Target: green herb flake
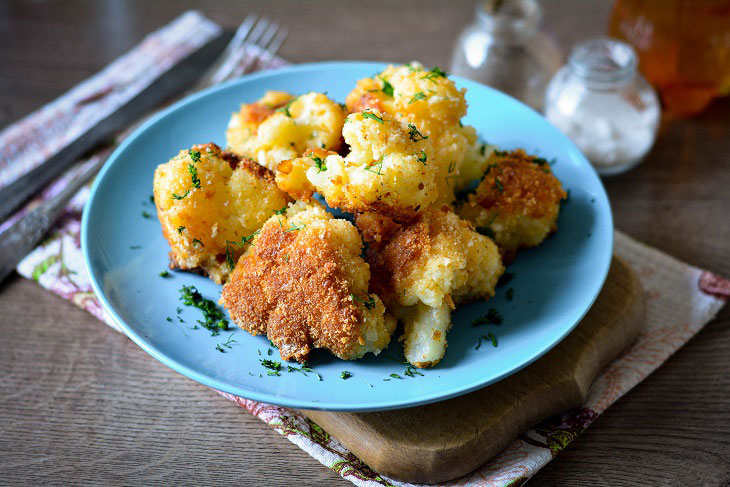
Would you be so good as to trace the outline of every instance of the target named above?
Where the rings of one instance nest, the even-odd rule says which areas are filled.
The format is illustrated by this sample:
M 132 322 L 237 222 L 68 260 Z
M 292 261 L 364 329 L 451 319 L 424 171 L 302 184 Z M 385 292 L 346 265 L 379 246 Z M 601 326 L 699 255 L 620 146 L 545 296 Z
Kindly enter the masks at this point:
M 380 124 L 384 124 L 384 120 L 376 115 L 368 109 L 369 110 L 365 110 L 362 114 L 363 118 L 367 118 L 372 119 L 376 121 Z
M 387 96 L 393 97 L 394 95 L 394 89 L 391 83 L 389 82 L 384 78 L 380 77 L 379 79 L 383 82 L 382 90 Z
M 389 376 L 389 377 L 397 379 L 402 379 L 400 380 L 404 379 L 399 375 L 395 373 L 391 373 Z
M 504 187 L 502 183 L 498 180 L 500 179 L 495 178 L 495 186 L 500 194 L 501 193 L 504 191 Z
M 496 348 L 498 345 L 497 341 L 497 337 L 491 332 L 489 332 L 487 336 L 487 340 L 488 338 L 491 342 L 492 346 Z
M 421 79 L 426 79 L 435 82 L 435 79 L 443 77 L 444 78 L 448 77 L 448 73 L 442 70 L 438 66 L 434 66 L 431 70 L 421 77 Z
M 426 165 L 427 159 L 427 155 L 425 151 L 421 151 L 417 153 L 416 154 L 417 160 L 425 165 Z
M 141 249 L 143 247 L 140 245 L 133 245 L 129 247 L 130 249 L 135 250 Z
M 152 194 L 149 196 L 149 200 L 151 204 L 155 204 L 154 195 L 155 194 Z
M 354 294 L 350 294 L 351 300 L 354 302 L 359 302 L 363 304 L 367 309 L 373 309 L 377 306 L 374 299 L 371 295 L 367 294 L 367 300 L 365 300 L 361 298 Z
M 170 277 L 170 273 L 166 270 L 164 270 L 158 274 L 160 275 L 158 276 L 165 278 L 166 278 Z
M 288 229 L 284 230 L 284 233 L 287 233 L 293 231 L 297 231 L 302 229 L 306 227 L 306 224 L 297 224 L 293 222 L 292 222 L 290 227 Z
M 476 232 L 480 234 L 488 237 L 492 239 L 496 238 L 495 237 L 495 233 L 491 227 L 489 226 L 480 226 L 475 228 Z
M 482 325 L 501 325 L 503 322 L 503 317 L 496 308 L 490 308 L 485 316 L 478 318 L 472 321 L 472 326 L 476 327 Z
M 312 154 L 311 153 L 310 158 L 313 160 L 318 171 L 318 174 L 322 172 L 327 170 L 327 167 L 325 161 L 321 158 L 316 155 Z
M 413 96 L 408 103 L 408 105 L 420 100 L 424 100 L 427 98 L 424 92 L 418 92 L 413 95 Z
M 409 132 L 408 132 L 410 139 L 414 142 L 419 142 L 417 141 L 428 139 L 428 136 L 425 136 L 419 132 L 419 131 L 415 125 L 409 122 L 408 126 Z
M 178 226 L 177 229 L 178 234 L 182 234 L 186 227 L 184 226 Z
M 341 379 L 346 380 L 352 377 L 352 375 L 349 371 L 343 370 L 340 375 Z
M 172 318 L 168 316 L 167 318 L 166 316 L 166 321 L 168 322 L 172 322 Z
M 201 155 L 200 151 L 194 150 L 189 150 L 188 153 L 194 164 L 201 160 Z
M 192 242 L 193 247 L 195 248 L 204 247 L 204 245 L 200 239 L 194 238 Z
M 276 112 L 284 113 L 286 116 L 292 118 L 292 116 L 290 112 L 290 108 L 293 103 L 298 99 L 298 97 L 294 97 L 296 98 L 291 99 L 286 105 L 276 110 Z
M 480 155 L 483 156 L 485 155 L 486 151 L 487 144 L 483 143 L 484 144 L 481 144 L 479 151 Z
M 280 376 L 281 367 L 281 363 L 277 361 L 265 359 L 259 359 L 261 365 L 268 369 L 269 369 L 268 375 Z
M 142 211 L 141 213 L 143 217 L 147 219 L 151 218 L 151 214 L 146 211 Z
M 372 163 L 365 166 L 365 170 L 369 172 L 375 173 L 377 175 L 381 175 L 382 173 L 382 167 L 384 159 L 384 155 L 382 155 L 380 159 L 377 161 L 373 161 Z M 377 170 L 372 169 L 377 167 Z
M 508 288 L 505 295 L 507 300 L 508 301 L 512 301 L 514 297 L 514 290 L 511 286 L 510 288 Z
M 189 189 L 188 189 L 181 195 L 179 195 L 173 192 L 171 195 L 172 199 L 177 200 L 181 200 L 185 198 L 189 194 L 191 190 Z
M 199 177 L 198 179 L 197 168 L 192 164 L 188 164 L 188 172 L 191 176 L 191 180 L 193 188 L 199 188 L 201 187 L 201 183 Z
M 274 214 L 277 215 L 284 215 L 288 209 L 287 204 L 280 209 L 275 211 Z
M 534 157 L 533 159 L 532 157 L 532 162 L 539 166 L 544 166 L 549 164 L 547 160 L 544 158 L 538 157 Z
M 211 332 L 213 336 L 219 335 L 220 330 L 228 330 L 228 323 L 223 312 L 218 307 L 214 301 L 209 299 L 204 298 L 195 286 L 189 286 L 183 285 L 180 290 L 180 298 L 184 305 L 194 307 L 200 310 L 203 314 L 204 321 L 198 320 L 198 323 Z

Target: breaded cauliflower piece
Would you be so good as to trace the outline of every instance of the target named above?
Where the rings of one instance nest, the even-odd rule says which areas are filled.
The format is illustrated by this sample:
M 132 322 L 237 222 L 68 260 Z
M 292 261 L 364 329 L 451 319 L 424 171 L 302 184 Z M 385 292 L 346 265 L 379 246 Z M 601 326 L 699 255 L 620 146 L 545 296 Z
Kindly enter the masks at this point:
M 537 246 L 549 235 L 557 229 L 556 223 L 560 208 L 560 202 L 567 196 L 560 182 L 552 173 L 550 166 L 545 159 L 527 155 L 524 151 L 519 149 L 508 153 L 496 152 L 491 156 L 482 180 L 476 190 L 476 194 L 470 194 L 467 201 L 458 206 L 457 213 L 463 218 L 470 221 L 478 231 L 493 238 L 507 259 L 513 258 L 516 251 L 521 248 Z
M 224 152 L 213 143 L 195 146 L 189 150 L 183 150 L 169 162 L 159 165 L 154 174 L 154 198 L 163 233 L 171 248 L 170 256 L 171 268 L 203 270 L 216 284 L 225 281 L 236 260 L 244 252 L 228 241 L 236 242 L 258 230 L 275 211 L 285 206 L 290 198 L 276 187 L 272 173 L 252 161 Z
M 388 345 L 396 323 L 393 317 L 385 313 L 384 306 L 378 295 L 368 294 L 370 275 L 369 265 L 360 257 L 362 242 L 356 228 L 346 220 L 336 219 L 317 203 L 298 202 L 290 205 L 285 213 L 270 218 L 240 260 L 223 290 L 220 302 L 229 312 L 234 322 L 254 335 L 265 334 L 279 349 L 283 360 L 306 361 L 312 348 L 325 348 L 341 359 L 354 360 L 369 352 L 377 354 Z
M 297 97 L 281 92 L 268 92 L 261 100 L 249 105 L 244 104 L 239 112 L 232 115 L 226 134 L 229 150 L 244 157 L 250 158 L 273 171 L 281 161 L 298 157 L 308 148 L 320 148 L 337 151 L 342 143 L 341 133 L 346 113 L 344 108 L 323 94 L 312 92 Z
M 309 164 L 306 174 L 308 180 L 325 199 L 329 206 L 352 212 L 374 211 L 404 222 L 433 203 L 437 195 L 437 189 L 434 180 L 437 170 L 435 165 L 429 162 L 433 153 L 431 144 L 419 134 L 417 128 L 374 110 L 368 110 L 361 113 L 350 114 L 343 130 L 343 135 L 351 150 L 345 158 L 335 154 L 329 155 L 321 162 L 314 156 L 294 162 L 294 166 Z
M 455 308 L 455 304 L 477 299 L 486 299 L 492 296 L 497 282 L 504 269 L 497 247 L 490 239 L 475 232 L 468 223 L 460 219 L 447 205 L 440 209 L 432 208 L 421 214 L 411 222 L 398 229 L 388 243 L 380 248 L 369 247 L 368 258 L 374 277 L 371 283 L 371 290 L 379 295 L 393 312 L 405 325 L 405 354 L 408 362 L 418 367 L 430 367 L 439 362 L 445 353 L 446 341 L 445 336 L 450 326 L 450 312 Z
M 277 167 L 275 179 L 279 188 L 287 193 L 296 200 L 300 200 L 309 201 L 316 190 L 307 177 L 307 173 L 310 168 L 315 167 L 318 172 L 326 170 L 325 159 L 329 156 L 338 154 L 332 151 L 328 151 L 324 149 L 307 149 L 301 158 L 282 161 Z
M 448 74 L 437 68 L 427 71 L 418 62 L 399 66 L 389 66 L 381 73 L 372 78 L 358 80 L 356 88 L 346 97 L 346 106 L 351 113 L 371 108 L 396 117 L 414 125 L 432 142 L 434 150 L 433 162 L 439 167 L 436 182 L 439 192 L 435 205 L 450 204 L 454 198 L 454 191 L 463 188 L 471 175 L 482 172 L 472 168 L 480 165 L 480 157 L 467 161 L 466 176 L 460 175 L 469 146 L 481 147 L 476 142 L 476 131 L 471 127 L 461 125 L 460 120 L 466 113 L 465 89 L 458 90 L 453 81 L 447 78 Z

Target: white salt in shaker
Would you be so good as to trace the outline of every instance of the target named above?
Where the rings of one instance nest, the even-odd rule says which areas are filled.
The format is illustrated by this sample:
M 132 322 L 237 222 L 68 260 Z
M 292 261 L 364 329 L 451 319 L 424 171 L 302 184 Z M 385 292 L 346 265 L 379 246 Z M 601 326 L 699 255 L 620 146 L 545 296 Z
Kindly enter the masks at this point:
M 596 39 L 579 43 L 573 48 L 567 65 L 559 70 L 548 85 L 544 110 L 546 118 L 570 138 L 591 162 L 601 175 L 619 174 L 637 165 L 650 149 L 655 139 L 660 117 L 660 106 L 655 91 L 637 71 L 637 56 L 630 45 L 611 39 Z

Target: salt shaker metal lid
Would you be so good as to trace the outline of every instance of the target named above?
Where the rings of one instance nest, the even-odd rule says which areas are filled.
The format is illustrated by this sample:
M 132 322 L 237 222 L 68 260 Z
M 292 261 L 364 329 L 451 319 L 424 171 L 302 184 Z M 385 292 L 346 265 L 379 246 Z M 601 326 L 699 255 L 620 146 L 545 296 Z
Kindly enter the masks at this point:
M 621 173 L 637 165 L 652 147 L 659 123 L 661 110 L 655 91 L 637 71 L 637 57 L 631 45 L 615 40 L 602 38 L 581 42 L 573 48 L 567 64 L 558 71 L 548 86 L 544 110 L 546 118 L 567 135 L 584 153 L 600 174 L 606 175 Z

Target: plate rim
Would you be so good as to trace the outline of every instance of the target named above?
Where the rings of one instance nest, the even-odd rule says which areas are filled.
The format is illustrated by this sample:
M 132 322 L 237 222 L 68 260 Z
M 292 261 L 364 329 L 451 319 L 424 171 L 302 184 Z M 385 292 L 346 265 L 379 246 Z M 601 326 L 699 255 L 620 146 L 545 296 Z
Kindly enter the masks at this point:
M 245 84 L 253 80 L 306 70 L 351 67 L 370 67 L 380 71 L 390 64 L 400 63 L 348 60 L 304 63 L 297 64 L 251 74 L 210 87 L 185 97 L 153 115 L 129 135 L 111 154 L 94 180 L 82 213 L 80 238 L 84 262 L 88 271 L 93 291 L 105 311 L 124 334 L 151 356 L 173 370 L 212 389 L 246 399 L 289 408 L 344 412 L 362 412 L 392 410 L 413 407 L 447 400 L 493 384 L 510 376 L 530 365 L 551 350 L 573 331 L 592 307 L 605 284 L 613 254 L 614 242 L 614 222 L 609 198 L 602 181 L 590 162 L 568 137 L 556 130 L 561 138 L 580 155 L 589 172 L 596 182 L 602 198 L 606 203 L 606 224 L 609 229 L 609 250 L 600 269 L 600 282 L 589 303 L 576 320 L 549 344 L 531 355 L 520 365 L 488 379 L 471 381 L 468 385 L 445 389 L 438 393 L 431 393 L 412 400 L 408 397 L 381 400 L 362 406 L 355 406 L 332 402 L 315 402 L 291 398 L 282 398 L 271 393 L 251 390 L 229 384 L 184 365 L 160 350 L 135 331 L 119 316 L 101 287 L 101 276 L 97 277 L 97 272 L 91 264 L 89 242 L 90 209 L 107 172 L 117 161 L 126 148 L 150 127 L 182 107 L 210 94 L 238 84 Z M 451 74 L 450 79 L 476 84 L 497 96 L 506 97 L 544 119 L 543 115 L 515 98 L 479 82 Z

